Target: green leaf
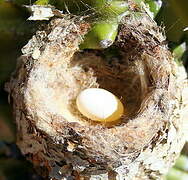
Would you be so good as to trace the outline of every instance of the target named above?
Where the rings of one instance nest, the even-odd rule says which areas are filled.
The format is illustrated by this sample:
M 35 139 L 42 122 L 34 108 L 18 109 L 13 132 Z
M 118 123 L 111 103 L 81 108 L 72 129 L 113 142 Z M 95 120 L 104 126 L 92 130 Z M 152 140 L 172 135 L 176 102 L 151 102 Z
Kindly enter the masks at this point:
M 165 29 L 168 40 L 173 42 L 180 43 L 181 43 L 183 36 L 188 32 L 184 32 L 184 30 L 187 26 L 188 28 L 188 1 L 186 0 L 180 0 L 182 1 L 176 0 L 163 0 L 163 5 L 156 17 L 156 22 L 157 20 L 158 24 L 165 26 Z
M 50 2 L 50 0 L 38 0 L 33 4 L 40 5 L 48 5 Z
M 188 157 L 184 155 L 180 155 L 180 156 L 177 160 L 174 166 L 176 168 L 183 171 L 188 171 Z
M 174 48 L 173 52 L 173 56 L 174 56 L 176 62 L 182 64 L 182 57 L 184 53 L 186 50 L 186 45 L 187 44 L 183 43 Z
M 154 17 L 157 15 L 161 7 L 160 4 L 153 0 L 145 0 L 145 4 L 146 2 L 149 6 L 150 11 L 153 13 Z
M 167 180 L 188 180 L 188 174 L 185 172 L 179 170 L 175 168 L 171 168 L 165 178 Z

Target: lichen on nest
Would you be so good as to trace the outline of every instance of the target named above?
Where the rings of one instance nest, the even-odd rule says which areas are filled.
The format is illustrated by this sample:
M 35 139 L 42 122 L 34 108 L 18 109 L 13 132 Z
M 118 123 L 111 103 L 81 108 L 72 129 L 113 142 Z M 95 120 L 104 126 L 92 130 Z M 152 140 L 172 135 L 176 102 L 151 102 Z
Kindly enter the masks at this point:
M 7 89 L 13 99 L 14 112 L 16 117 L 18 133 L 18 144 L 24 154 L 32 160 L 36 166 L 42 166 L 47 168 L 47 172 L 43 174 L 59 179 L 70 176 L 86 176 L 99 175 L 107 173 L 115 174 L 122 179 L 126 176 L 132 178 L 138 174 L 138 169 L 133 172 L 129 168 L 143 168 L 144 161 L 141 153 L 153 151 L 159 145 L 164 145 L 168 138 L 168 129 L 171 123 L 176 120 L 173 115 L 175 110 L 179 112 L 181 108 L 176 106 L 179 102 L 181 98 L 181 88 L 182 82 L 177 82 L 175 75 L 176 74 L 175 65 L 167 48 L 162 42 L 166 39 L 162 34 L 161 30 L 145 13 L 141 16 L 136 17 L 131 15 L 124 18 L 119 27 L 119 32 L 115 42 L 108 50 L 79 50 L 79 45 L 82 41 L 82 37 L 88 30 L 90 25 L 82 20 L 78 21 L 75 17 L 70 19 L 68 15 L 63 18 L 54 18 L 50 23 L 46 29 L 37 32 L 23 49 L 23 54 L 16 72 L 7 85 Z M 127 110 L 121 120 L 116 124 L 98 123 L 94 123 L 80 114 L 75 105 L 75 101 L 78 94 L 85 88 L 98 87 L 106 89 L 116 95 L 122 102 Z M 160 175 L 160 169 L 156 169 L 152 172 Z M 61 169 L 66 167 L 66 173 Z M 180 146 L 184 143 L 182 139 Z

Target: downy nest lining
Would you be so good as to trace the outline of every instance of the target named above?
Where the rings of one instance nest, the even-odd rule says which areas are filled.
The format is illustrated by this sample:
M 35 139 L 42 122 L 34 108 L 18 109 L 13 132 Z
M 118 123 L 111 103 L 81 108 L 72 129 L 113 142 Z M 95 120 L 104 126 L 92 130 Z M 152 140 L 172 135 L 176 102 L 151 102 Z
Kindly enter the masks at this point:
M 111 47 L 105 50 L 79 50 L 79 45 L 82 41 L 82 37 L 89 30 L 89 24 L 75 18 L 69 18 L 53 19 L 46 29 L 38 32 L 36 34 L 22 50 L 24 55 L 20 59 L 16 79 L 16 83 L 20 83 L 21 88 L 13 90 L 19 92 L 14 98 L 22 102 L 20 109 L 26 113 L 26 121 L 29 125 L 26 132 L 31 134 L 42 132 L 43 137 L 50 138 L 54 144 L 58 144 L 62 147 L 57 151 L 73 153 L 81 153 L 84 159 L 89 158 L 91 164 L 99 163 L 109 166 L 117 166 L 122 157 L 128 157 L 134 159 L 138 154 L 142 150 L 152 143 L 158 136 L 160 131 L 164 130 L 165 125 L 169 120 L 171 113 L 172 107 L 170 103 L 173 98 L 173 85 L 174 81 L 172 73 L 172 61 L 166 46 L 163 42 L 165 39 L 156 24 L 148 16 L 136 17 L 130 16 L 123 19 L 119 27 L 119 32 L 115 42 Z M 75 104 L 76 97 L 83 89 L 94 87 L 103 88 L 111 92 L 119 98 L 125 107 L 125 112 L 120 121 L 116 124 L 96 123 L 82 116 L 78 110 Z M 21 121 L 16 123 L 18 124 L 18 131 L 21 126 L 24 126 Z M 23 140 L 25 135 L 19 133 L 18 137 Z

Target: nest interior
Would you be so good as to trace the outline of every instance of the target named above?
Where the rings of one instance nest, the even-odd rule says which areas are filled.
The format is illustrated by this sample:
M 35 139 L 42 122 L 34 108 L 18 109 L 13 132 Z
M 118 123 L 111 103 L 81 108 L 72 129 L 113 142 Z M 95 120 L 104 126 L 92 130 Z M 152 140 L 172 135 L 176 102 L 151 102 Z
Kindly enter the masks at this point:
M 115 162 L 116 166 L 123 157 L 132 154 L 132 161 L 136 157 L 138 152 L 142 150 L 147 146 L 152 143 L 152 140 L 158 136 L 158 132 L 163 130 L 165 124 L 168 120 L 170 114 L 169 99 L 171 99 L 173 79 L 171 76 L 171 57 L 166 46 L 162 43 L 165 39 L 157 25 L 147 16 L 137 17 L 126 17 L 120 26 L 117 38 L 113 46 L 106 50 L 79 50 L 79 45 L 82 40 L 81 36 L 87 32 L 88 28 L 87 23 L 73 20 L 74 19 L 54 19 L 45 31 L 39 31 L 23 49 L 24 55 L 21 57 L 16 79 L 16 84 L 24 84 L 21 88 L 14 87 L 15 94 L 14 98 L 20 99 L 22 105 L 18 105 L 27 115 L 27 120 L 23 123 L 30 124 L 26 129 L 32 134 L 32 128 L 42 132 L 49 137 L 57 144 L 56 140 L 63 142 L 62 147 L 69 151 L 68 143 L 74 144 L 74 148 L 69 152 L 84 152 L 84 154 L 98 163 L 106 164 L 110 167 Z M 117 124 L 96 123 L 86 118 L 80 114 L 76 107 L 75 102 L 77 95 L 84 89 L 94 87 L 104 88 L 117 96 L 125 106 L 125 113 Z M 17 121 L 18 129 L 24 125 Z M 20 135 L 21 139 L 24 140 L 24 134 Z
M 81 89 L 92 87 L 96 87 L 105 89 L 111 92 L 117 96 L 121 100 L 124 105 L 125 109 L 125 113 L 123 118 L 121 119 L 121 123 L 130 117 L 135 116 L 139 109 L 141 104 L 142 98 L 147 94 L 147 90 L 149 85 L 147 79 L 147 75 L 142 79 L 144 84 L 141 84 L 142 75 L 140 75 L 143 71 L 143 77 L 145 72 L 140 69 L 139 65 L 142 66 L 142 61 L 132 61 L 128 60 L 124 54 L 119 51 L 117 47 L 113 47 L 108 49 L 106 52 L 102 51 L 88 51 L 86 50 L 82 52 L 75 53 L 71 61 L 71 68 L 76 67 L 80 67 L 84 73 L 88 73 L 92 74 L 92 77 L 88 77 L 87 80 L 91 81 L 91 84 L 87 84 L 90 86 L 85 87 L 81 84 Z M 75 103 L 75 98 L 71 101 L 73 102 L 72 109 L 74 109 L 74 112 L 78 112 L 77 111 Z M 77 73 L 77 80 L 82 79 L 82 74 Z M 92 124 L 92 121 L 88 119 L 87 121 L 90 121 Z M 114 50 L 114 55 L 113 53 Z

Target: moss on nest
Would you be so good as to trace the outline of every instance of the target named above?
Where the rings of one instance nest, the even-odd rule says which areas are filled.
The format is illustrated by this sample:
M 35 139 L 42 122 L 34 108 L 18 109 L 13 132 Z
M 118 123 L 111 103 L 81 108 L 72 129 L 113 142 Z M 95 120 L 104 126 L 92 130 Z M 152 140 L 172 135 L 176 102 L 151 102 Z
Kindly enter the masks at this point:
M 45 30 L 37 32 L 23 49 L 23 55 L 19 60 L 18 68 L 7 85 L 7 89 L 12 97 L 18 132 L 18 138 L 17 142 L 23 153 L 33 162 L 36 167 L 43 167 L 47 171 L 41 172 L 44 176 L 48 176 L 58 179 L 71 177 L 75 179 L 88 178 L 92 179 L 99 178 L 106 179 L 111 178 L 122 179 L 127 178 L 132 180 L 137 177 L 148 179 L 152 177 L 158 177 L 165 172 L 171 165 L 173 160 L 178 154 L 184 142 L 182 129 L 183 123 L 181 115 L 182 108 L 180 104 L 182 89 L 187 85 L 183 78 L 178 79 L 176 75 L 179 70 L 173 62 L 171 55 L 163 42 L 165 38 L 162 34 L 161 30 L 145 13 L 140 16 L 128 16 L 122 20 L 117 38 L 110 50 L 89 50 L 79 51 L 79 45 L 82 41 L 82 37 L 88 30 L 90 25 L 83 21 L 67 16 L 61 19 L 53 19 Z M 127 110 L 118 124 L 106 124 L 94 123 L 82 116 L 75 107 L 75 100 L 80 91 L 89 87 L 100 87 L 108 90 L 120 98 Z M 174 150 L 178 144 L 180 148 Z M 115 53 L 110 54 L 113 50 Z

